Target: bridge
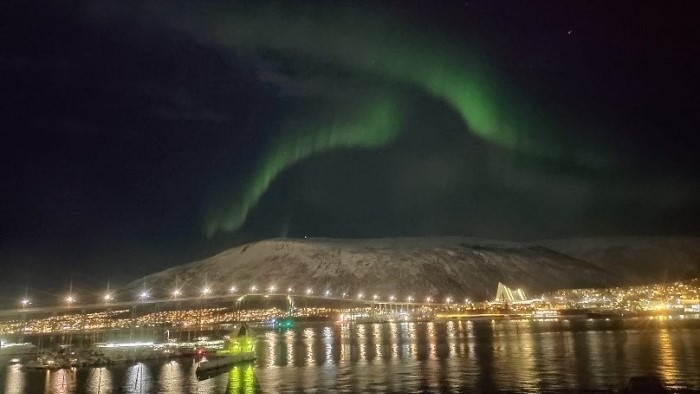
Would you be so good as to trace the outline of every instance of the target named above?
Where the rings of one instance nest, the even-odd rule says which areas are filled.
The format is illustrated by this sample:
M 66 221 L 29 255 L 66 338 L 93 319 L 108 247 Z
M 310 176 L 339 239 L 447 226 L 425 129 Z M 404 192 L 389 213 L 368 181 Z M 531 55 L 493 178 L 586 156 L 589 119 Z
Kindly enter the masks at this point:
M 0 310 L 0 318 L 8 318 L 33 315 L 65 313 L 82 313 L 126 309 L 131 309 L 143 306 L 154 305 L 177 308 L 187 304 L 197 304 L 201 307 L 207 304 L 224 303 L 239 303 L 248 298 L 269 299 L 267 298 L 287 299 L 291 306 L 294 305 L 294 300 L 345 303 L 368 306 L 425 307 L 436 307 L 454 305 L 449 299 L 442 303 L 433 301 L 430 297 L 423 302 L 419 302 L 410 297 L 405 301 L 400 301 L 395 299 L 381 300 L 375 296 L 371 298 L 359 297 L 344 297 L 308 294 L 297 294 L 278 292 L 250 292 L 219 295 L 213 295 L 193 297 L 174 297 L 154 299 L 146 298 L 128 301 L 114 301 L 84 304 L 72 303 L 50 306 L 39 306 L 35 307 L 29 306 L 20 308 Z
M 326 304 L 379 307 L 378 309 L 426 308 L 437 309 L 446 309 L 474 305 L 466 298 L 463 303 L 455 302 L 451 296 L 440 302 L 429 296 L 420 301 L 411 296 L 401 300 L 394 296 L 390 296 L 383 299 L 376 295 L 368 297 L 361 293 L 354 297 L 344 293 L 340 295 L 327 291 L 322 294 L 314 294 L 310 288 L 305 292 L 294 292 L 290 289 L 286 292 L 278 291 L 273 285 L 266 291 L 256 291 L 254 285 L 249 292 L 235 292 L 233 287 L 230 292 L 222 294 L 211 294 L 210 288 L 205 287 L 199 296 L 182 296 L 178 290 L 174 291 L 170 297 L 150 298 L 145 290 L 139 298 L 126 301 L 118 301 L 109 293 L 104 297 L 104 301 L 80 304 L 72 295 L 66 298 L 67 302 L 59 305 L 33 306 L 27 300 L 23 301 L 24 307 L 0 310 L 0 320 L 26 320 L 33 316 L 84 314 L 93 312 L 129 310 L 133 313 L 137 309 L 143 310 L 150 306 L 157 311 L 180 310 L 185 308 L 198 309 L 229 305 L 238 310 L 244 300 L 255 302 L 270 300 L 287 302 L 290 312 L 296 304 L 313 305 Z M 527 304 L 537 300 L 528 299 L 522 289 L 513 290 L 499 282 L 496 291 L 496 297 L 492 304 Z

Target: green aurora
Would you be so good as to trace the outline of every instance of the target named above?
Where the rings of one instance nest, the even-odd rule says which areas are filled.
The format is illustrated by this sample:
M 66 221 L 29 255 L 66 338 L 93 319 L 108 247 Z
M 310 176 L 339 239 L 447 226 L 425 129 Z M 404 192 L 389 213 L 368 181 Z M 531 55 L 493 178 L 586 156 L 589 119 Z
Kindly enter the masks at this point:
M 370 12 L 360 14 L 352 8 L 300 9 L 291 7 L 285 3 L 273 3 L 265 7 L 219 8 L 206 16 L 196 34 L 207 34 L 207 38 L 225 47 L 238 48 L 260 48 L 307 57 L 346 68 L 380 76 L 416 87 L 449 104 L 461 117 L 470 130 L 484 139 L 503 147 L 539 157 L 556 158 L 563 154 L 560 142 L 555 137 L 561 125 L 540 111 L 528 99 L 523 97 L 498 76 L 498 69 L 476 50 L 453 44 L 444 37 L 424 31 L 416 31 L 392 19 Z
M 288 167 L 315 154 L 341 148 L 371 149 L 383 146 L 392 141 L 400 130 L 400 116 L 394 100 L 385 99 L 365 103 L 360 109 L 353 111 L 344 110 L 330 115 L 330 119 L 315 125 L 307 121 L 302 125 L 290 121 L 260 159 L 249 177 L 247 182 L 236 197 L 233 204 L 225 204 L 212 211 L 205 224 L 207 235 L 211 236 L 219 230 L 234 231 L 243 225 L 249 212 L 257 203 L 276 177 Z
M 373 12 L 360 13 L 352 7 L 296 8 L 281 1 L 263 6 L 236 3 L 212 7 L 190 8 L 170 22 L 201 40 L 232 50 L 273 51 L 285 56 L 306 59 L 417 89 L 449 105 L 462 119 L 467 129 L 487 141 L 507 150 L 546 160 L 564 160 L 586 166 L 596 159 L 583 145 L 566 142 L 561 131 L 565 124 L 548 115 L 534 102 L 525 98 L 498 76 L 498 69 L 476 50 L 470 50 L 434 33 L 412 29 L 395 20 Z M 249 179 L 235 196 L 225 197 L 210 210 L 205 226 L 207 234 L 212 235 L 218 230 L 235 231 L 243 225 L 249 212 L 256 204 L 274 179 L 288 167 L 314 154 L 340 148 L 378 148 L 390 142 L 399 130 L 400 116 L 389 101 L 382 101 L 377 107 L 358 111 L 348 108 L 343 122 L 320 124 L 314 119 L 309 119 L 307 127 L 279 131 L 278 137 L 263 153 Z M 159 11 L 168 4 L 160 3 Z

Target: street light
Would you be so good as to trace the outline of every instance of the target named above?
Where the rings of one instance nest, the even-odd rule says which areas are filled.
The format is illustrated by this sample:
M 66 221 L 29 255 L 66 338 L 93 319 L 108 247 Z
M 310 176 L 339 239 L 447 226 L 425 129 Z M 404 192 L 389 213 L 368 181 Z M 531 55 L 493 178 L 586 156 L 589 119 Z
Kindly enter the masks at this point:
M 233 294 L 234 292 L 235 294 L 237 290 L 235 286 L 232 286 L 229 290 L 229 292 Z
M 327 297 L 330 296 L 331 293 L 330 290 L 326 290 L 325 292 L 325 296 Z
M 22 299 L 21 303 L 23 308 L 25 308 L 29 305 L 31 305 L 31 304 L 30 300 L 25 298 L 26 299 Z
M 179 289 L 175 289 L 172 293 L 173 298 L 176 298 L 180 296 L 181 295 L 181 291 Z
M 393 301 L 391 302 L 395 301 L 395 296 L 393 295 L 389 297 L 390 301 Z
M 211 292 L 211 288 L 210 287 L 206 287 L 202 289 L 202 296 L 204 297 L 208 296 Z
M 147 299 L 149 297 L 149 293 L 147 291 L 143 291 L 140 295 L 140 299 L 143 300 Z
M 252 286 L 251 287 L 251 292 L 252 292 L 254 293 L 257 289 L 258 288 L 254 285 Z
M 413 301 L 413 297 L 412 296 L 408 296 L 407 299 L 407 300 L 409 303 Z
M 373 295 L 373 299 L 375 302 L 378 298 L 378 295 Z
M 66 299 L 66 301 L 69 305 L 75 303 L 73 302 L 77 302 L 76 301 L 75 297 L 71 296 L 73 295 L 69 295 Z
M 357 297 L 358 299 L 362 299 L 363 297 L 363 293 L 359 293 Z
M 427 297 L 426 300 L 427 304 L 428 303 L 432 302 L 432 298 L 431 297 Z
M 105 294 L 103 298 L 105 302 L 109 302 L 112 301 L 113 298 L 111 294 L 110 293 L 106 293 L 108 294 Z
M 269 289 L 270 294 L 271 293 L 273 293 L 276 291 L 276 287 L 277 286 L 271 285 Z
M 447 297 L 446 299 L 446 303 L 449 305 L 452 301 L 452 298 L 451 297 Z
M 345 293 L 342 293 L 342 298 L 346 298 L 347 294 L 348 293 L 343 292 Z
M 306 291 L 307 296 L 308 295 L 311 295 L 313 292 L 314 291 L 310 288 L 309 287 Z
M 293 289 L 290 287 L 288 287 L 287 291 L 288 293 L 292 293 Z

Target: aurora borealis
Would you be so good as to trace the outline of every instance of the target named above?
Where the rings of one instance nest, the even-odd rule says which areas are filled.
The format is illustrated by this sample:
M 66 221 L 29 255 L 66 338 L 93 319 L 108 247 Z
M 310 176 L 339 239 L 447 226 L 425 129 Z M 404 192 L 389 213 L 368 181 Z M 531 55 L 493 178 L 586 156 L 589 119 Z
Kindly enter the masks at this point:
M 10 261 L 4 285 L 17 287 L 26 273 L 43 271 L 53 279 L 73 273 L 76 283 L 102 281 L 108 270 L 114 282 L 208 256 L 240 243 L 274 237 L 378 237 L 454 235 L 519 241 L 591 236 L 700 234 L 700 188 L 697 155 L 699 40 L 694 14 L 685 1 L 665 5 L 586 2 L 370 0 L 215 0 L 206 2 L 149 0 L 85 0 L 68 4 L 28 0 L 3 4 L 4 23 L 0 23 L 1 148 L 6 170 L 0 185 L 0 261 Z
M 469 130 L 490 141 L 510 149 L 520 149 L 529 153 L 558 156 L 549 140 L 534 135 L 536 130 L 554 132 L 552 123 L 527 114 L 522 107 L 526 98 L 521 98 L 513 87 L 508 88 L 498 77 L 498 67 L 491 63 L 473 46 L 455 44 L 447 37 L 413 28 L 396 21 L 373 14 L 364 15 L 348 7 L 327 7 L 320 11 L 308 8 L 292 8 L 280 1 L 260 8 L 250 7 L 245 9 L 224 7 L 206 15 L 194 30 L 225 46 L 238 47 L 261 47 L 311 57 L 317 60 L 372 74 L 376 74 L 423 89 L 437 99 L 445 101 L 461 116 Z M 358 20 L 362 20 L 362 29 L 355 29 Z M 296 14 L 298 18 L 287 18 Z
M 214 210 L 207 222 L 207 232 L 209 236 L 219 229 L 230 231 L 237 230 L 242 226 L 249 211 L 258 201 L 277 176 L 288 167 L 316 153 L 343 148 L 359 148 L 366 149 L 380 147 L 390 142 L 398 133 L 400 125 L 398 110 L 391 101 L 384 100 L 357 104 L 365 109 L 354 113 L 336 114 L 327 121 L 315 125 L 308 122 L 296 127 L 292 121 L 290 126 L 282 127 L 283 132 L 265 152 L 248 179 L 248 183 L 240 189 L 238 198 L 223 204 L 227 208 Z
M 274 50 L 289 56 L 304 57 L 353 71 L 373 75 L 413 86 L 450 105 L 464 121 L 465 129 L 492 143 L 509 150 L 537 157 L 572 162 L 578 165 L 588 165 L 587 148 L 578 144 L 574 150 L 564 145 L 561 129 L 566 122 L 557 122 L 555 117 L 535 109 L 528 98 L 499 78 L 498 68 L 477 50 L 466 45 L 460 46 L 443 36 L 409 28 L 402 23 L 375 14 L 363 15 L 352 8 L 328 5 L 315 9 L 291 6 L 287 3 L 281 2 L 259 6 L 228 4 L 203 10 L 191 9 L 175 20 L 178 26 L 185 26 L 196 36 L 231 49 Z M 344 141 L 351 135 L 352 141 L 336 142 L 338 132 L 335 127 L 322 128 L 310 127 L 308 132 L 295 131 L 292 138 L 283 134 L 289 131 L 280 131 L 279 141 L 268 148 L 236 197 L 220 197 L 206 220 L 207 234 L 212 235 L 217 229 L 232 231 L 240 228 L 249 212 L 276 176 L 289 166 L 313 154 L 341 147 L 378 147 L 390 141 L 375 136 L 391 132 L 373 127 L 385 115 L 373 116 L 373 124 L 367 124 L 349 107 L 347 117 L 357 117 L 360 126 L 342 132 Z M 168 7 L 160 3 L 154 12 L 161 12 Z M 363 21 L 363 29 L 353 28 L 359 19 Z M 390 117 L 401 117 L 400 113 L 394 110 Z

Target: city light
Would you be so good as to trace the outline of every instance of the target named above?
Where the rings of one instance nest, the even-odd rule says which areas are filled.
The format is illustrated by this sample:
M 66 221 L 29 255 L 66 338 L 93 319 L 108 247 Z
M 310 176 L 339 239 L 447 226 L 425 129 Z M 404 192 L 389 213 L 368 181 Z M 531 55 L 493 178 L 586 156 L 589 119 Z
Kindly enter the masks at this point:
M 474 309 L 499 314 L 517 314 L 522 318 L 533 317 L 538 319 L 556 317 L 559 310 L 573 307 L 582 311 L 599 310 L 607 313 L 633 316 L 637 313 L 654 318 L 675 319 L 676 313 L 683 319 L 683 313 L 697 314 L 700 310 L 700 279 L 685 283 L 681 282 L 629 287 L 578 289 L 565 289 L 543 295 L 539 298 L 510 304 L 509 312 L 503 312 L 501 307 L 505 301 L 493 302 L 484 301 L 475 303 L 468 298 L 461 298 L 466 303 L 456 305 L 455 297 L 436 298 L 436 296 L 409 296 L 403 299 L 412 304 L 421 299 L 429 301 L 412 313 L 433 313 L 437 316 L 442 313 L 473 313 Z M 214 306 L 205 306 L 200 309 L 182 310 L 179 301 L 171 303 L 178 306 L 176 311 L 162 310 L 160 306 L 155 311 L 137 318 L 137 325 L 170 324 L 175 321 L 181 322 L 182 327 L 193 327 L 204 324 L 209 325 L 237 320 L 264 321 L 291 316 L 327 316 L 339 313 L 366 314 L 377 308 L 371 302 L 379 302 L 382 298 L 394 302 L 404 296 L 391 295 L 384 297 L 372 292 L 366 298 L 364 293 L 356 293 L 355 298 L 350 293 L 341 293 L 345 297 L 357 300 L 356 305 L 343 307 L 306 306 L 312 302 L 307 302 L 300 308 L 294 306 L 291 295 L 288 296 L 290 307 L 272 307 L 264 309 L 243 311 L 235 307 L 228 310 Z M 116 303 L 116 294 L 108 290 L 98 298 L 102 303 L 102 312 L 77 312 L 69 318 L 59 316 L 33 319 L 33 323 L 11 322 L 7 326 L 17 325 L 10 331 L 19 332 L 29 325 L 34 332 L 52 332 L 61 326 L 55 321 L 68 319 L 68 331 L 114 327 L 129 328 L 134 324 L 134 317 L 121 316 L 128 310 L 128 302 Z M 401 310 L 379 310 L 380 314 L 387 313 L 387 319 L 397 318 L 398 314 L 411 314 L 412 305 Z M 75 295 L 71 293 L 62 301 L 74 310 L 77 304 Z M 159 296 L 150 294 L 150 290 L 143 289 L 138 297 L 142 300 Z M 31 300 L 26 296 L 18 300 L 22 307 L 30 308 Z M 173 297 L 180 296 L 180 289 L 171 291 Z M 238 294 L 238 303 L 249 294 Z M 322 294 L 333 294 L 331 290 L 323 289 Z M 314 294 L 310 287 L 305 294 Z M 270 296 L 266 292 L 255 296 Z M 214 287 L 207 287 L 212 293 Z M 0 323 L 1 331 L 4 323 Z

